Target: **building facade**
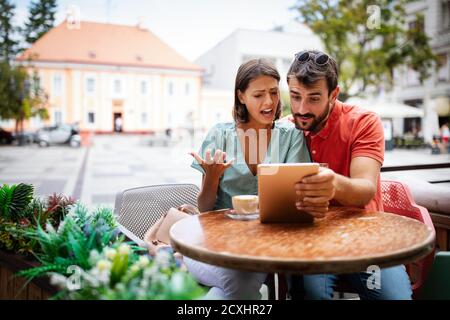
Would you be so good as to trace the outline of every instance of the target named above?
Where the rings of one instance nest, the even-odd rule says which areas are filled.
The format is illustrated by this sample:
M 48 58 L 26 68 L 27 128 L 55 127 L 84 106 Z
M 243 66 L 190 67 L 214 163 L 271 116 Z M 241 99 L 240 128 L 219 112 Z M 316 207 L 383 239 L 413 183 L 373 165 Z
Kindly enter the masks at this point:
M 292 22 L 282 27 L 276 28 L 276 30 L 264 31 L 238 29 L 202 55 L 195 62 L 205 70 L 203 81 L 201 121 L 204 129 L 209 127 L 218 122 L 233 121 L 231 114 L 234 101 L 234 89 L 236 73 L 241 64 L 253 58 L 265 58 L 273 62 L 281 76 L 280 87 L 282 91 L 288 91 L 286 75 L 295 54 L 301 50 L 310 49 L 316 49 L 323 50 L 323 46 L 319 38 L 307 27 L 296 22 Z
M 37 71 L 41 86 L 49 96 L 49 104 L 48 108 L 50 119 L 44 123 L 37 119 L 32 119 L 28 125 L 32 130 L 45 124 L 70 123 L 77 123 L 81 130 L 87 130 L 97 132 L 151 132 L 188 127 L 196 124 L 188 123 L 197 120 L 200 105 L 203 71 L 201 67 L 185 59 L 148 30 L 138 26 L 128 26 L 81 21 L 75 25 L 65 21 L 48 32 L 18 58 L 18 62 Z
M 264 31 L 238 29 L 221 41 L 211 49 L 199 57 L 195 62 L 204 68 L 205 72 L 203 82 L 205 88 L 225 90 L 233 90 L 235 78 L 239 65 L 253 58 L 265 58 L 270 60 L 274 63 L 282 78 L 280 84 L 282 89 L 287 90 L 286 75 L 289 67 L 296 53 L 302 50 L 309 49 L 314 49 L 323 50 L 323 46 L 321 40 L 306 26 L 297 22 L 292 21 L 283 27 L 276 28 L 276 30 Z
M 394 94 L 397 100 L 410 105 L 421 108 L 425 111 L 425 115 L 423 119 L 402 119 L 396 120 L 398 126 L 402 126 L 404 132 L 422 132 L 426 142 L 431 142 L 434 136 L 439 135 L 439 128 L 443 123 L 449 122 L 450 110 L 450 0 L 426 0 L 422 1 L 415 1 L 408 4 L 406 8 L 407 13 L 406 22 L 410 27 L 415 27 L 416 19 L 416 14 L 420 14 L 424 16 L 424 24 L 422 27 L 430 39 L 430 44 L 434 53 L 438 58 L 438 62 L 436 67 L 430 70 L 431 76 L 421 84 L 418 73 L 413 70 L 406 67 L 400 68 L 396 70 L 394 79 L 395 85 Z

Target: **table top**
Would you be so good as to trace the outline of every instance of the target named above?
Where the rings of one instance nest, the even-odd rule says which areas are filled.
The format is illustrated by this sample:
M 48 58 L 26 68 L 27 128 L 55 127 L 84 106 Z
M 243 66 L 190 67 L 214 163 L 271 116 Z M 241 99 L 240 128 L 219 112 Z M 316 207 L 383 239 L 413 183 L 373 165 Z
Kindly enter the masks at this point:
M 259 220 L 243 221 L 231 219 L 225 215 L 224 210 L 207 212 L 183 219 L 174 224 L 170 230 L 171 244 L 181 254 L 206 263 L 249 271 L 266 272 L 295 272 L 305 274 L 328 273 L 351 273 L 366 270 L 369 265 L 376 265 L 381 268 L 413 262 L 433 251 L 435 236 L 434 230 L 419 221 L 391 213 L 366 211 L 358 208 L 336 207 L 331 209 L 326 217 L 309 224 L 293 223 L 278 223 L 262 224 Z

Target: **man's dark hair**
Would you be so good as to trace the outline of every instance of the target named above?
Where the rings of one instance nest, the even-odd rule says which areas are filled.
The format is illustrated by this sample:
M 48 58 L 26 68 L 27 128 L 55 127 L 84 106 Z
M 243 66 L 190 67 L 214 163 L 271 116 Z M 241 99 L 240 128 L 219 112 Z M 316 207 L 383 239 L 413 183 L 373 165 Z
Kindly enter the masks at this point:
M 319 55 L 324 55 L 324 53 L 320 51 L 316 50 L 310 50 L 306 51 L 310 54 L 310 58 L 306 61 L 298 61 L 298 53 L 291 65 L 287 74 L 287 79 L 288 83 L 291 77 L 295 77 L 300 83 L 306 86 L 309 86 L 318 81 L 322 79 L 326 79 L 328 90 L 329 95 L 337 86 L 338 72 L 337 63 L 331 56 L 327 55 L 328 59 L 326 63 L 322 64 L 317 64 L 314 59 Z
M 236 76 L 234 94 L 234 105 L 232 115 L 236 123 L 247 123 L 249 120 L 249 114 L 246 106 L 240 102 L 238 95 L 238 90 L 243 93 L 247 88 L 250 82 L 260 76 L 268 76 L 280 81 L 280 76 L 273 63 L 266 59 L 252 59 L 242 64 L 239 68 Z M 275 114 L 275 120 L 279 119 L 281 112 L 281 97 L 280 97 Z

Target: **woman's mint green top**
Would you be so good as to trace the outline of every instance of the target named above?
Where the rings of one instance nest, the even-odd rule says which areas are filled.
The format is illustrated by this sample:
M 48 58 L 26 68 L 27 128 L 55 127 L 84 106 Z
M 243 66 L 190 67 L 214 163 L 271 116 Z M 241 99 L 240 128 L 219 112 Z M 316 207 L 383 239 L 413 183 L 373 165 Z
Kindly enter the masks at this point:
M 258 195 L 257 176 L 252 174 L 245 160 L 240 141 L 237 134 L 235 123 L 219 123 L 212 128 L 208 133 L 200 149 L 199 154 L 204 160 L 206 150 L 210 149 L 213 157 L 216 148 L 226 152 L 228 161 L 235 157 L 234 163 L 224 173 L 220 180 L 214 210 L 228 208 L 232 207 L 231 197 L 238 195 Z M 296 129 L 292 123 L 286 122 L 275 122 L 274 128 L 272 129 L 270 142 L 263 163 L 289 163 L 310 162 L 310 158 L 302 131 Z M 195 159 L 191 166 L 204 174 L 204 170 Z

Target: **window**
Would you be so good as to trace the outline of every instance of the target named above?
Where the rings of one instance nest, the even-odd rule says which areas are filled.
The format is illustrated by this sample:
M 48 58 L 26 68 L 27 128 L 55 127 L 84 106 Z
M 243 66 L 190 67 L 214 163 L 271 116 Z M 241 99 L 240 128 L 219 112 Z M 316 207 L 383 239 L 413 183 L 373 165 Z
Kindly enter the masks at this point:
M 437 70 L 438 80 L 440 82 L 445 82 L 449 81 L 449 76 L 448 59 L 447 55 L 443 54 L 439 55 L 438 54 L 437 68 L 439 69 Z
M 90 124 L 94 124 L 95 122 L 95 113 L 93 112 L 89 112 L 88 115 L 88 123 Z
M 120 80 L 119 79 L 115 79 L 117 80 L 114 80 L 113 87 L 114 93 L 119 94 L 121 93 L 122 89 L 122 84 Z
M 61 95 L 62 93 L 62 76 L 59 74 L 55 74 L 53 78 L 53 93 L 56 95 Z
M 35 73 L 32 75 L 31 82 L 31 89 L 33 93 L 38 91 L 41 87 L 41 78 L 39 74 Z
M 86 83 L 86 87 L 87 93 L 93 93 L 95 90 L 95 79 L 91 78 L 88 78 Z
M 141 81 L 141 87 L 140 85 L 141 90 L 141 94 L 143 94 L 143 95 L 147 93 L 147 82 L 145 81 Z
M 174 84 L 171 82 L 169 82 L 168 87 L 168 91 L 169 95 L 173 95 L 174 91 Z
M 187 83 L 185 85 L 185 95 L 189 95 L 190 93 L 190 85 L 191 84 Z
M 62 122 L 62 112 L 58 110 L 56 111 L 54 111 L 54 124 L 57 125 L 61 124 Z
M 412 86 L 420 85 L 420 80 L 419 73 L 411 68 L 408 68 L 406 76 L 407 77 L 406 79 L 407 85 Z
M 446 30 L 450 29 L 450 1 L 442 1 L 442 11 L 441 9 L 442 15 L 442 29 Z
M 141 122 L 143 125 L 147 124 L 147 113 L 145 112 L 144 111 L 141 115 Z

